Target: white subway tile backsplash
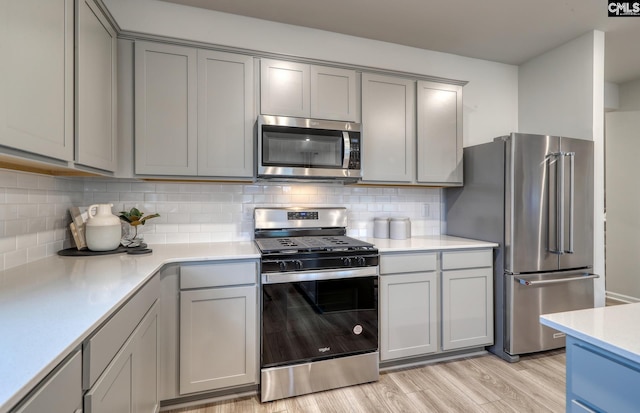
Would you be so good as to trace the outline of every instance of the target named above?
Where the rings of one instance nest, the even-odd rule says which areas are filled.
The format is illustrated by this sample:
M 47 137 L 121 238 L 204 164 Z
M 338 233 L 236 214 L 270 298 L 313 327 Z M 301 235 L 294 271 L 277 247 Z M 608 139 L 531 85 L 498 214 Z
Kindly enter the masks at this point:
M 268 183 L 240 184 L 165 182 L 142 182 L 93 178 L 61 178 L 0 169 L 0 270 L 55 254 L 61 249 L 73 246 L 68 226 L 70 221 L 69 206 L 87 206 L 98 203 L 112 203 L 114 213 L 136 207 L 148 214 L 159 212 L 161 216 L 150 221 L 138 230 L 148 243 L 226 242 L 253 239 L 253 211 L 255 207 L 284 206 L 345 206 L 349 211 L 349 235 L 363 237 L 372 235 L 374 216 L 408 216 L 412 222 L 412 235 L 438 235 L 441 227 L 441 190 L 433 188 L 348 186 L 325 184 L 296 184 Z

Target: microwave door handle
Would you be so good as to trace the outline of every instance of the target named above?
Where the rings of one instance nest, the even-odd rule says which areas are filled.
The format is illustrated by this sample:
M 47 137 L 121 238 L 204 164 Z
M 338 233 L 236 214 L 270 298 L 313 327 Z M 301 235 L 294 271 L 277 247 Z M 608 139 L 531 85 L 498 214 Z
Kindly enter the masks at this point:
M 350 143 L 349 133 L 347 131 L 343 131 L 342 133 L 343 137 L 343 146 L 344 150 L 343 153 L 343 161 L 342 168 L 344 169 L 348 169 L 349 165 L 350 156 L 351 152 Z

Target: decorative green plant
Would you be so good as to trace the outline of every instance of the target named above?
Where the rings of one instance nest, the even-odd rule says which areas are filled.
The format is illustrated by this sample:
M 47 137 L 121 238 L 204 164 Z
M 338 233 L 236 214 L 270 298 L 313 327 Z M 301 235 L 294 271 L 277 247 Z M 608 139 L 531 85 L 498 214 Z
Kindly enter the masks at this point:
M 133 239 L 137 238 L 138 228 L 139 225 L 144 225 L 147 220 L 161 216 L 157 213 L 152 214 L 144 216 L 144 213 L 134 207 L 127 211 L 121 211 L 119 214 L 119 219 L 129 224 L 134 228 L 135 231 Z

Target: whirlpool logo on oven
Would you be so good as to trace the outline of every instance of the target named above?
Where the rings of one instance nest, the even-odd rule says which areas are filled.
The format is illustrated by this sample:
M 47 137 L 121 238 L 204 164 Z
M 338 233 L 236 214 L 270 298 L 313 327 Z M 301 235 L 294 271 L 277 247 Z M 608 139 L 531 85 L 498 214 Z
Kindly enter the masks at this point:
M 317 350 L 321 353 L 329 352 L 332 349 L 329 347 L 322 347 Z

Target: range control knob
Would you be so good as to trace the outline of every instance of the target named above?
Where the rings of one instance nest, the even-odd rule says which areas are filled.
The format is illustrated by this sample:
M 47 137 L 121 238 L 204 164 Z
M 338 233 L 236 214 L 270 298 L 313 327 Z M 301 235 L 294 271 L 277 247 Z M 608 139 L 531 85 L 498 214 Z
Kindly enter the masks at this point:
M 304 266 L 303 262 L 300 260 L 297 260 L 293 261 L 293 266 L 294 264 L 295 269 L 300 270 L 302 270 Z
M 280 271 L 282 272 L 286 271 L 287 267 L 287 263 L 284 261 L 279 261 L 278 264 Z
M 364 257 L 360 256 L 356 258 L 357 265 L 360 266 L 365 266 L 366 262 L 366 259 Z
M 342 262 L 345 267 L 352 266 L 351 258 L 350 257 L 346 257 L 342 259 Z

